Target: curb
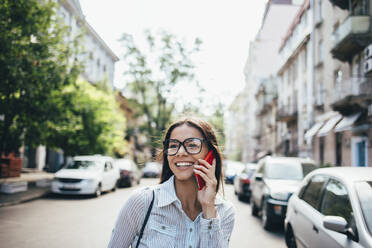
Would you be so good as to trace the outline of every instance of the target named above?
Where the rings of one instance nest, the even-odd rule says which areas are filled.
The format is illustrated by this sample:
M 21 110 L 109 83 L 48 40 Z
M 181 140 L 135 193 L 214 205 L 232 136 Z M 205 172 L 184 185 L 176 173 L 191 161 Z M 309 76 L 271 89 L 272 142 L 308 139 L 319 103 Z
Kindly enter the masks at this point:
M 50 193 L 50 191 L 48 188 L 47 190 L 35 193 L 28 195 L 26 195 L 18 199 L 16 199 L 12 201 L 4 202 L 0 202 L 0 208 L 3 207 L 9 206 L 16 205 L 30 201 L 38 199 Z

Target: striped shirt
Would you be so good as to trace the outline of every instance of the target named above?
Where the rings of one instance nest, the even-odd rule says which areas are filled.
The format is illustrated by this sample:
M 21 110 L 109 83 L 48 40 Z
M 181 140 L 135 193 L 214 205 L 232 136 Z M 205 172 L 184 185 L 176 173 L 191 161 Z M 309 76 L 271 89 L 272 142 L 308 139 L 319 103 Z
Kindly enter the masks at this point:
M 142 237 L 139 247 L 164 248 L 170 247 L 173 248 L 177 247 L 197 248 L 195 247 L 209 248 L 228 247 L 234 223 L 235 212 L 232 204 L 224 200 L 217 194 L 215 204 L 217 212 L 216 218 L 208 219 L 204 219 L 201 212 L 193 222 L 182 209 L 181 201 L 177 198 L 174 185 L 174 175 L 171 178 L 162 184 L 157 185 L 150 188 L 141 189 L 134 192 L 122 208 L 117 219 L 108 247 L 111 248 L 127 248 L 131 245 L 136 246 L 139 234 L 148 208 L 152 199 L 152 189 L 155 193 L 155 198 L 152 210 Z

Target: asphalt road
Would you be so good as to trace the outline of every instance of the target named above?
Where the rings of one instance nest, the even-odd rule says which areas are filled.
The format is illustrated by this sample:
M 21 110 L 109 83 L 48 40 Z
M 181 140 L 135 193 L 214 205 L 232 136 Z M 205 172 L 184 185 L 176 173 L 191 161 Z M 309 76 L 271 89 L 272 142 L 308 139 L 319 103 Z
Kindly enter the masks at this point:
M 140 187 L 157 183 L 156 179 L 143 179 L 140 185 L 135 187 L 118 189 L 117 191 L 104 194 L 99 198 L 83 197 L 71 197 L 50 195 L 40 199 L 18 205 L 0 208 L 0 246 L 6 248 L 60 248 L 64 247 L 75 248 L 101 248 L 107 246 L 111 233 L 113 227 L 120 208 L 127 199 L 129 195 L 134 188 Z M 283 230 L 280 228 L 271 232 L 267 232 L 260 226 L 260 219 L 250 216 L 250 207 L 248 203 L 238 201 L 233 192 L 233 187 L 230 185 L 225 185 L 225 197 L 233 202 L 236 208 L 236 220 L 231 240 L 230 248 L 260 247 L 281 248 L 285 247 Z

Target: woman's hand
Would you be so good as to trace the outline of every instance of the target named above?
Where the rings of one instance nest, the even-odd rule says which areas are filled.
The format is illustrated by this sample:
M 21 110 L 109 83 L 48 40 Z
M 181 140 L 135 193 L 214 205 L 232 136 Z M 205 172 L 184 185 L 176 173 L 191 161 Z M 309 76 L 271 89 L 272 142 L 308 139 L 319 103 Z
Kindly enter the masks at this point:
M 205 182 L 205 186 L 200 190 L 198 192 L 198 200 L 201 204 L 203 213 L 203 217 L 207 219 L 214 218 L 216 217 L 216 210 L 215 205 L 216 192 L 217 180 L 215 174 L 216 161 L 214 158 L 212 165 L 205 161 L 206 160 L 199 159 L 199 163 L 202 165 L 194 165 L 194 172 L 200 176 Z

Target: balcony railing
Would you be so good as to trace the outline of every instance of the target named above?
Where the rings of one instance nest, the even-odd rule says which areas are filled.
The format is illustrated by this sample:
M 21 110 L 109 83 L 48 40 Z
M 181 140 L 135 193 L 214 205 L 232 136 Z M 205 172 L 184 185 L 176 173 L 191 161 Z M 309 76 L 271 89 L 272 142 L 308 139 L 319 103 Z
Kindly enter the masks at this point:
M 330 2 L 334 5 L 338 6 L 339 8 L 347 10 L 348 8 L 349 10 L 349 0 L 330 0 Z
M 350 16 L 337 28 L 333 34 L 334 45 L 331 51 L 334 57 L 340 60 L 345 62 L 350 61 L 354 54 L 358 53 L 366 46 L 371 42 L 370 21 L 370 16 Z
M 285 106 L 283 106 L 279 107 L 277 114 L 278 119 L 279 121 L 288 122 L 297 118 L 297 99 L 290 104 Z
M 372 78 L 360 77 L 353 77 L 355 78 L 350 78 L 336 83 L 335 91 L 333 94 L 332 102 L 332 106 L 334 110 L 347 113 L 349 111 L 351 111 L 359 106 L 364 106 L 367 101 L 372 101 Z

